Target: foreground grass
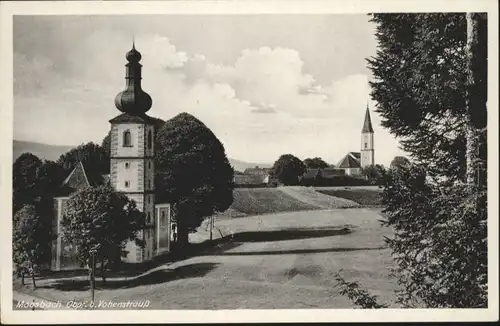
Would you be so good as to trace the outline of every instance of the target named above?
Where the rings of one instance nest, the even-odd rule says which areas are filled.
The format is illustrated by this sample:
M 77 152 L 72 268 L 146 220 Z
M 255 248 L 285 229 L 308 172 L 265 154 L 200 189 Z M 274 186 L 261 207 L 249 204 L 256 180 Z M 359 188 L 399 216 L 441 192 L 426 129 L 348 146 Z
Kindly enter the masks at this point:
M 224 241 L 218 241 L 215 246 L 199 252 L 184 260 L 160 265 L 138 278 L 104 282 L 98 280 L 96 295 L 97 300 L 120 302 L 131 300 L 150 300 L 149 309 L 258 309 L 303 308 L 353 308 L 352 302 L 340 293 L 336 285 L 335 274 L 342 269 L 347 281 L 359 281 L 384 302 L 391 301 L 396 287 L 389 278 L 389 268 L 392 262 L 389 249 L 385 248 L 383 237 L 390 234 L 389 230 L 380 226 L 378 211 L 366 209 L 343 209 L 326 211 L 291 212 L 279 214 L 218 221 L 218 225 L 225 230 Z M 75 278 L 68 280 L 38 280 L 39 288 L 35 290 L 27 287 L 18 290 L 50 300 L 90 300 L 88 281 Z

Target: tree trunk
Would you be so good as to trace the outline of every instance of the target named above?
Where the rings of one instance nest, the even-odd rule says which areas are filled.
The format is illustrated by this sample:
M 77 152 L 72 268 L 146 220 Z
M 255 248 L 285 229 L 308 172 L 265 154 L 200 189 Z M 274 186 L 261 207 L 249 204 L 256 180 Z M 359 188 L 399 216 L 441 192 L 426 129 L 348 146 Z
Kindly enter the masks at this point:
M 189 230 L 187 226 L 183 223 L 178 223 L 181 221 L 177 220 L 177 235 L 176 248 L 179 252 L 180 251 L 184 249 L 188 246 L 189 242 Z
M 33 288 L 36 288 L 35 275 L 34 271 L 32 274 L 32 278 Z
M 486 149 L 486 126 L 487 122 L 486 103 L 486 81 L 487 65 L 486 61 L 487 57 L 486 28 L 486 17 L 476 13 L 466 13 L 467 30 L 466 47 L 467 64 L 466 107 L 467 112 L 466 117 L 467 121 L 466 126 L 466 176 L 467 184 L 480 186 L 485 177 Z
M 106 259 L 102 258 L 101 263 L 101 276 L 104 283 L 106 282 L 105 275 L 105 260 Z
M 209 222 L 210 234 L 210 241 L 214 240 L 213 239 L 213 235 L 214 221 L 214 216 L 212 216 L 214 215 L 210 216 Z

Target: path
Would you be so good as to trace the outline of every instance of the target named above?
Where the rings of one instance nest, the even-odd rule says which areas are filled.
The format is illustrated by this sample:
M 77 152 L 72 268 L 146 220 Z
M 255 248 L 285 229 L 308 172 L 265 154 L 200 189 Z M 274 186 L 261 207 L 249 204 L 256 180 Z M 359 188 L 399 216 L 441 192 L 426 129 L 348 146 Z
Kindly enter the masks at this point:
M 388 278 L 391 259 L 389 250 L 384 248 L 383 236 L 391 233 L 380 226 L 378 213 L 368 209 L 340 209 L 318 211 L 285 213 L 272 215 L 248 217 L 231 220 L 217 221 L 218 227 L 234 234 L 233 240 L 189 259 L 163 266 L 133 282 L 110 283 L 97 290 L 96 295 L 97 300 L 149 300 L 151 309 L 227 309 L 332 308 L 349 308 L 353 305 L 348 298 L 339 295 L 334 276 L 341 269 L 346 280 L 358 280 L 375 294 L 381 295 L 382 302 L 393 298 L 394 285 Z M 81 283 L 52 284 L 48 281 L 37 291 L 37 295 L 54 300 L 86 299 L 90 295 Z M 346 234 L 346 228 L 353 229 L 352 233 Z

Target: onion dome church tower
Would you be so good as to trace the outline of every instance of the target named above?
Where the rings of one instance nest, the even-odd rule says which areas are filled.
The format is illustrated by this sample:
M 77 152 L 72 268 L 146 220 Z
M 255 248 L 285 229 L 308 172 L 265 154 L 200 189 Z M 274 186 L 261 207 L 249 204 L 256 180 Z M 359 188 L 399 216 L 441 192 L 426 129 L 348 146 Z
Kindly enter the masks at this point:
M 122 113 L 109 121 L 111 125 L 110 183 L 115 190 L 124 194 L 136 202 L 138 209 L 144 213 L 146 221 L 146 228 L 140 232 L 139 236 L 145 243 L 143 250 L 132 241 L 125 246 L 128 253 L 125 261 L 135 263 L 151 259 L 155 255 L 154 222 L 155 203 L 154 186 L 154 157 L 155 153 L 154 144 L 154 119 L 146 115 L 152 105 L 152 100 L 149 94 L 143 91 L 141 85 L 141 74 L 142 66 L 139 62 L 142 54 L 135 49 L 135 43 L 132 48 L 126 55 L 126 88 L 115 97 L 115 106 Z
M 370 114 L 368 106 L 367 105 L 365 116 L 363 127 L 361 133 L 361 167 L 371 166 L 375 164 L 374 155 L 374 131 L 372 126 Z

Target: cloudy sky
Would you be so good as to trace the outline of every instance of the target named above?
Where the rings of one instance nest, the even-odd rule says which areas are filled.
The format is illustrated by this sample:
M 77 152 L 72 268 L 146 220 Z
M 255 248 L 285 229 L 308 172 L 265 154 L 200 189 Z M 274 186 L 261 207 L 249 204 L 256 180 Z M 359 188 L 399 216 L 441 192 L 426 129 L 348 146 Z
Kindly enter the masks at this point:
M 223 143 L 229 157 L 251 162 L 272 163 L 282 154 L 290 153 L 302 158 L 319 156 L 334 165 L 349 151 L 360 151 L 360 133 L 367 104 L 372 108 L 376 104 L 370 101 L 368 81 L 371 76 L 364 59 L 375 54 L 374 26 L 366 15 L 192 15 L 159 15 L 155 16 L 14 16 L 14 138 L 57 145 L 76 145 L 90 141 L 100 142 L 110 128 L 108 120 L 121 113 L 114 107 L 114 96 L 124 88 L 125 54 L 130 48 L 134 36 L 137 49 L 142 53 L 143 75 L 143 89 L 153 97 L 153 106 L 148 114 L 167 120 L 182 112 L 189 112 L 205 123 Z M 395 155 L 401 154 L 396 140 L 381 127 L 378 115 L 371 111 L 375 134 L 376 162 L 388 165 Z

